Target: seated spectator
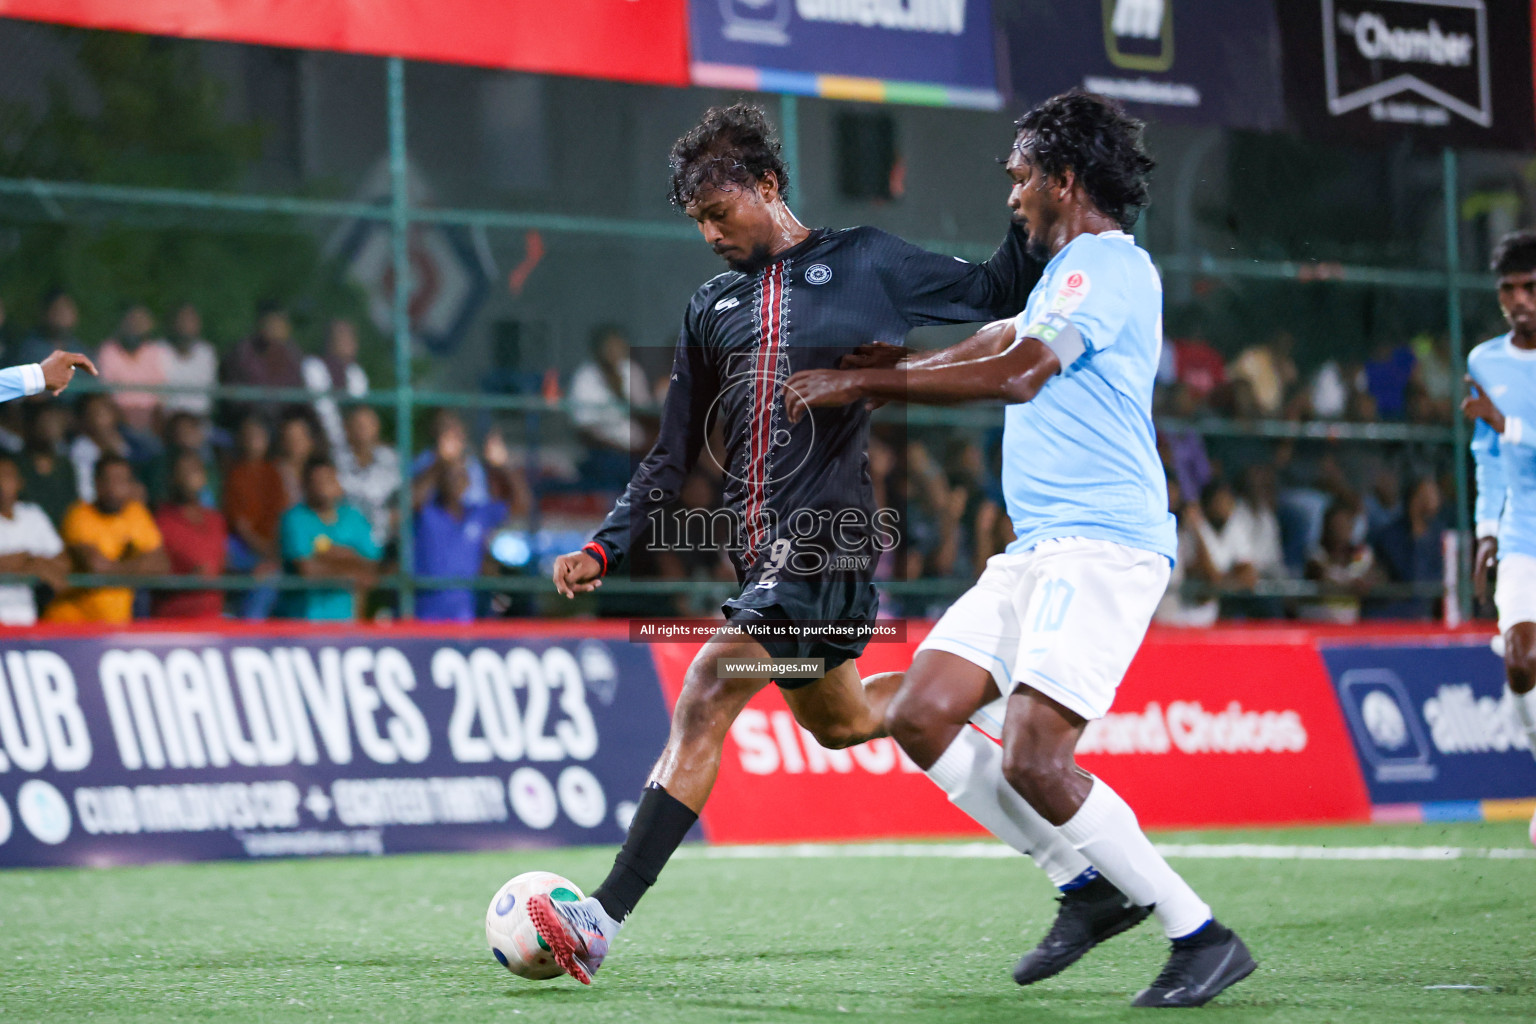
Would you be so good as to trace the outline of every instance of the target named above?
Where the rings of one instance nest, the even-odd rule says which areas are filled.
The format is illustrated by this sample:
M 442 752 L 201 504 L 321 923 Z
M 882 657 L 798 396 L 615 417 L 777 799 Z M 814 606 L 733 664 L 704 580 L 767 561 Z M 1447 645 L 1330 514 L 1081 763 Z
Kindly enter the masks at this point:
M 1296 339 L 1286 330 L 1277 331 L 1268 341 L 1245 349 L 1228 367 L 1228 374 L 1234 380 L 1247 380 L 1252 387 L 1259 414 L 1266 417 L 1278 416 L 1287 393 L 1299 377 L 1292 356 Z
M 96 462 L 107 455 L 123 458 L 135 467 L 148 465 L 155 453 L 152 443 L 139 434 L 124 428 L 119 410 L 111 394 L 98 392 L 85 395 L 79 405 L 80 433 L 70 445 L 70 459 L 75 469 L 77 490 L 81 501 L 89 503 L 95 500 L 94 486 Z
M 469 435 L 463 420 L 452 409 L 438 409 L 434 414 L 430 431 L 431 447 L 417 455 L 411 466 L 413 494 L 413 505 L 418 507 L 423 503 L 435 480 L 429 472 L 439 461 L 456 461 L 462 458 L 469 477 L 469 487 L 464 500 L 471 504 L 481 504 L 491 500 L 484 464 L 474 455 L 469 453 Z
M 278 429 L 276 450 L 273 460 L 283 482 L 284 508 L 301 503 L 303 499 L 302 479 L 309 460 L 322 454 L 310 412 L 290 411 L 281 421 Z
M 207 488 L 207 472 L 201 457 L 194 450 L 180 449 L 172 465 L 169 500 L 156 513 L 155 520 L 160 532 L 171 572 L 177 575 L 216 578 L 223 573 L 226 557 L 227 531 L 224 516 L 204 503 L 203 494 Z M 223 615 L 224 598 L 221 590 L 176 590 L 159 592 L 154 600 L 154 617 L 159 618 L 217 618 Z
M 1451 419 L 1453 400 L 1456 391 L 1454 378 L 1451 370 L 1449 336 L 1443 332 L 1423 332 L 1409 342 L 1414 358 L 1413 380 L 1410 389 L 1410 399 L 1416 393 L 1421 396 L 1424 406 L 1419 415 L 1415 417 L 1410 406 L 1410 418 L 1423 423 L 1445 423 Z
M 1188 387 L 1197 402 L 1205 400 L 1212 392 L 1226 383 L 1227 371 L 1222 355 L 1201 336 L 1174 339 L 1173 343 L 1175 372 L 1178 381 Z
M 170 565 L 163 548 L 161 535 L 147 508 L 135 496 L 140 487 L 126 458 L 106 453 L 95 463 L 94 500 L 78 502 L 65 517 L 61 534 L 75 570 L 82 573 L 128 575 L 149 575 L 166 573 Z M 133 590 L 127 587 L 113 586 L 96 588 L 71 588 L 53 599 L 44 617 L 51 622 L 93 622 L 123 624 L 132 620 Z
M 1163 460 L 1170 468 L 1184 494 L 1199 494 L 1213 475 L 1203 434 L 1193 427 L 1177 431 L 1158 430 L 1158 444 Z M 1172 389 L 1168 412 L 1171 417 L 1183 420 L 1192 420 L 1198 412 L 1197 397 L 1189 385 L 1181 382 Z
M 340 393 L 358 399 L 367 393 L 369 386 L 367 374 L 357 362 L 359 343 L 355 326 L 351 321 L 337 318 L 331 321 L 328 327 L 323 356 L 306 356 L 301 367 L 306 384 L 310 391 L 325 395 L 315 401 L 314 407 L 330 450 L 339 455 L 345 445 L 344 426 L 332 393 Z
M 265 303 L 259 306 L 256 330 L 238 344 L 225 360 L 221 371 L 224 384 L 239 386 L 301 389 L 305 387 L 302 369 L 302 355 L 292 341 L 292 326 L 286 311 L 276 304 Z M 254 413 L 274 425 L 286 412 L 303 407 L 287 398 L 238 402 L 233 404 L 234 420 L 243 419 L 245 415 Z
M 504 503 L 495 501 L 474 505 L 466 504 L 464 496 L 468 488 L 468 474 L 463 461 L 438 461 L 431 471 L 435 478 L 431 498 L 417 510 L 414 525 L 416 574 L 423 577 L 476 577 L 481 574 L 487 543 L 494 530 L 508 519 L 508 508 Z M 442 590 L 421 590 L 417 596 L 416 617 L 423 620 L 452 621 L 471 621 L 475 616 L 475 592 L 468 587 Z
M 281 597 L 279 614 L 284 617 L 321 621 L 341 621 L 355 618 L 355 597 L 376 583 L 379 551 L 373 542 L 371 528 L 361 512 L 344 502 L 334 463 L 323 457 L 314 457 L 306 467 L 303 476 L 304 502 L 286 511 L 280 523 L 280 546 L 284 563 L 292 573 L 306 578 L 336 580 L 343 587 L 287 592 Z
M 1199 541 L 1197 556 L 1198 570 L 1191 570 L 1190 578 L 1235 591 L 1252 590 L 1262 578 L 1274 576 L 1280 572 L 1281 562 L 1278 527 L 1272 508 L 1247 497 L 1240 503 L 1229 484 L 1218 478 L 1202 491 L 1199 513 L 1191 524 Z M 1229 599 L 1224 603 L 1230 608 L 1233 602 Z
M 15 461 L 10 456 L 0 456 L 0 573 L 27 575 L 33 576 L 56 592 L 65 590 L 68 562 L 64 555 L 64 546 L 52 523 L 40 507 L 17 499 L 22 492 L 22 476 Z M 0 626 L 31 626 L 37 620 L 37 608 L 32 586 L 7 584 L 0 586 Z
M 153 338 L 154 320 L 148 308 L 141 304 L 134 304 L 125 311 L 116 333 L 101 344 L 97 365 L 103 382 L 117 387 L 140 386 L 158 387 L 167 384 L 168 348 L 163 341 Z M 161 395 L 149 392 L 119 390 L 114 392 L 114 397 L 125 423 L 136 431 L 155 434 L 159 425 L 157 421 L 162 401 Z
M 146 486 L 152 503 L 157 506 L 170 500 L 172 480 L 176 461 L 183 453 L 191 453 L 197 456 L 204 467 L 204 485 L 200 500 L 211 508 L 218 505 L 219 484 L 216 455 L 208 438 L 206 421 L 189 412 L 182 411 L 171 414 L 166 420 L 161 451 L 145 470 Z
M 1401 420 L 1405 417 L 1408 389 L 1414 373 L 1416 359 L 1409 345 L 1385 342 L 1378 345 L 1372 359 L 1366 362 L 1364 368 L 1365 388 L 1375 400 L 1377 415 L 1385 420 Z
M 1357 368 L 1347 368 L 1336 359 L 1329 359 L 1315 372 L 1311 386 L 1310 404 L 1312 413 L 1316 418 L 1326 420 L 1338 420 L 1344 418 L 1349 399 L 1356 386 L 1356 379 L 1360 376 Z
M 14 363 L 39 363 L 55 351 L 66 350 L 92 356 L 92 352 L 79 341 L 75 334 L 79 319 L 78 308 L 73 297 L 63 290 L 56 289 L 45 295 L 42 321 L 38 328 L 20 344 Z
M 361 511 L 370 523 L 376 545 L 382 549 L 394 536 L 398 510 L 395 499 L 402 482 L 397 451 L 380 442 L 380 421 L 376 410 L 367 405 L 356 405 L 347 410 L 344 421 L 345 443 L 336 453 L 336 467 L 346 501 Z
M 605 485 L 625 486 L 632 472 L 631 460 L 649 450 L 655 432 L 654 419 L 635 414 L 632 409 L 648 405 L 651 392 L 642 369 L 630 356 L 630 346 L 621 327 L 611 324 L 598 327 L 590 337 L 590 358 L 577 369 L 571 379 L 569 398 L 572 418 L 582 439 L 591 449 L 582 467 L 583 478 Z
M 1439 486 L 1433 477 L 1423 477 L 1411 486 L 1406 505 L 1394 519 L 1373 533 L 1371 544 L 1376 562 L 1390 582 L 1440 584 L 1444 579 L 1443 523 L 1441 519 L 1442 498 Z M 1372 617 L 1390 618 L 1429 619 L 1435 617 L 1437 601 L 1433 598 L 1407 598 L 1386 602 L 1373 602 L 1369 610 Z
M 1321 545 L 1308 562 L 1306 578 L 1320 583 L 1322 596 L 1302 605 L 1298 612 L 1301 619 L 1350 625 L 1359 621 L 1362 597 L 1379 578 L 1370 547 L 1355 540 L 1359 510 L 1343 502 L 1336 502 L 1325 515 Z
M 223 507 L 229 538 L 228 568 L 236 572 L 262 576 L 275 574 L 279 570 L 278 528 L 285 507 L 282 479 L 275 465 L 268 460 L 269 432 L 259 415 L 251 415 L 241 424 L 237 438 L 237 456 L 227 473 L 224 486 Z M 278 599 L 275 590 L 261 588 L 249 591 L 240 599 L 240 616 L 249 619 L 265 619 Z
M 79 499 L 75 467 L 69 458 L 65 440 L 70 415 L 67 407 L 55 402 L 33 407 L 25 448 L 19 459 L 23 490 L 29 500 L 39 506 L 54 524 L 61 523 L 68 509 Z
M 1375 467 L 1370 476 L 1370 485 L 1364 496 L 1363 503 L 1367 535 L 1374 535 L 1400 516 L 1403 511 L 1399 473 L 1389 465 L 1382 464 Z
M 186 412 L 205 420 L 211 415 L 212 401 L 207 392 L 218 383 L 218 357 L 212 345 L 202 338 L 202 321 L 199 310 L 188 302 L 177 308 L 172 317 L 166 354 L 166 384 L 195 390 L 166 396 L 162 407 L 169 412 Z

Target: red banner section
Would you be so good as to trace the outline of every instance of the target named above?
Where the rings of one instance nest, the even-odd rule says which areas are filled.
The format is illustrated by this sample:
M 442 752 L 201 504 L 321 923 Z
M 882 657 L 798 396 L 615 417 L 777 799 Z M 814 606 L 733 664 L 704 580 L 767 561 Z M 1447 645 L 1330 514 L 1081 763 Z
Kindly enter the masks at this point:
M 562 0 L 558 3 L 512 2 L 501 0 L 0 0 L 0 16 L 89 27 L 277 46 L 349 52 L 654 84 L 688 84 L 686 0 Z
M 1369 820 L 1367 795 L 1332 688 L 1312 636 L 1304 631 L 1152 631 L 1120 690 L 1113 713 L 1084 734 L 1082 763 L 1117 788 L 1149 827 L 1256 825 Z M 967 835 L 980 831 L 886 739 L 847 751 L 824 751 L 795 721 L 772 687 L 752 701 L 730 732 L 717 786 L 702 817 L 708 837 L 715 842 L 744 843 Z M 906 644 L 872 644 L 859 666 L 865 674 L 905 668 L 926 630 L 914 623 Z M 696 644 L 658 644 L 653 651 L 668 703 L 674 702 Z

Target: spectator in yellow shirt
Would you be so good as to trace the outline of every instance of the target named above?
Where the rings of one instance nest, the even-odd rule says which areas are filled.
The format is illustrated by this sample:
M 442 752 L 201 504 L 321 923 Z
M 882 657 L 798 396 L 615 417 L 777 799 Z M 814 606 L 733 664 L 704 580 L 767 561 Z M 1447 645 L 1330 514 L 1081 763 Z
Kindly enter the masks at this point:
M 75 571 L 95 574 L 144 575 L 169 573 L 171 567 L 163 549 L 161 535 L 147 507 L 133 497 L 139 488 L 127 459 L 107 453 L 98 460 L 94 469 L 96 495 L 94 503 L 77 502 L 66 515 L 60 532 Z M 45 615 L 46 621 L 124 623 L 132 620 L 133 590 L 125 586 L 69 589 L 51 603 Z

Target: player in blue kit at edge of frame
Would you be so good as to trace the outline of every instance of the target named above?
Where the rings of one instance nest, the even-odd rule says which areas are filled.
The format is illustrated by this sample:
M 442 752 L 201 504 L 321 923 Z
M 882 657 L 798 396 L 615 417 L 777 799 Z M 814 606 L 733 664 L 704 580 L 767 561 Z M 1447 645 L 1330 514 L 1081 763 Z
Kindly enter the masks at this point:
M 1497 570 L 1493 596 L 1498 616 L 1498 634 L 1492 646 L 1504 658 L 1508 701 L 1536 755 L 1536 232 L 1525 230 L 1508 234 L 1498 241 L 1491 259 L 1501 310 L 1511 330 L 1474 348 L 1467 358 L 1469 393 L 1462 410 L 1476 421 L 1471 447 L 1476 469 L 1474 588 L 1479 600 L 1487 599 L 1490 571 Z M 1533 814 L 1529 834 L 1536 844 L 1536 818 Z
M 1167 964 L 1133 1006 L 1198 1007 L 1257 967 L 1240 937 L 1214 919 L 1209 908 L 1151 845 L 1129 806 L 1107 784 L 1077 767 L 1073 752 L 1088 722 L 1105 716 L 1168 584 L 1177 541 L 1150 411 L 1162 342 L 1162 287 L 1152 260 L 1128 233 L 1147 201 L 1146 176 L 1154 164 L 1142 149 L 1141 125 L 1101 97 L 1075 91 L 1047 101 L 1022 117 L 1006 167 L 1014 182 L 1009 201 L 1036 257 L 1048 262 L 1021 315 L 995 323 L 954 347 L 860 370 L 810 370 L 788 381 L 790 419 L 872 399 L 937 405 L 990 399 L 1006 402 L 1001 483 L 1017 539 L 989 562 L 978 582 L 949 609 L 925 639 L 887 711 L 887 727 L 909 755 L 942 784 L 964 785 L 973 761 L 970 723 L 1003 741 L 1003 776 L 1077 853 L 1082 871 L 1107 879 L 1136 906 L 1153 910 L 1173 946 Z M 1085 905 L 1081 914 L 1060 914 L 1047 940 L 1015 967 L 1015 980 L 1025 985 L 1058 972 L 1113 928 Z

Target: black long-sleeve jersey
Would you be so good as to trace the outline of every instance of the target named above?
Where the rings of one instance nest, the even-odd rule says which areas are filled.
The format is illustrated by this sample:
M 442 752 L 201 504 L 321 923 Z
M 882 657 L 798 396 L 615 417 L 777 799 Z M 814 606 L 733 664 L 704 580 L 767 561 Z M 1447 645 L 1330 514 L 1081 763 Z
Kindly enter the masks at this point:
M 705 542 L 700 533 L 658 537 L 651 524 L 673 503 L 716 422 L 724 429 L 724 514 L 729 518 L 730 554 L 741 581 L 767 586 L 778 576 L 872 580 L 880 549 L 890 546 L 894 524 L 877 516 L 867 461 L 869 415 L 862 401 L 838 408 L 817 408 L 792 425 L 785 414 L 784 383 L 794 371 L 836 367 L 842 356 L 871 341 L 900 343 L 915 326 L 993 320 L 1021 311 L 1041 269 L 1025 252 L 1025 233 L 1014 225 L 997 253 L 981 265 L 929 252 L 876 228 L 818 229 L 757 273 L 728 272 L 712 279 L 696 291 L 684 316 L 657 440 L 586 550 L 600 558 L 606 573 L 618 567 L 634 544 L 649 536 L 657 546 Z

